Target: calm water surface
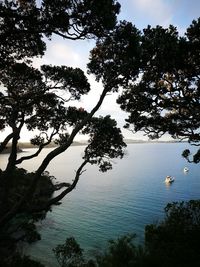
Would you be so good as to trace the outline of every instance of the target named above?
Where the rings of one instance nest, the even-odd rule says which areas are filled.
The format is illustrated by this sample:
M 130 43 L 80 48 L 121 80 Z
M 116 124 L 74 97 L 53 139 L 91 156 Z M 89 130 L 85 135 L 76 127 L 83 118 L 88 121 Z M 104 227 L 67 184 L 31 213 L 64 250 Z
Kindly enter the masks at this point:
M 40 260 L 48 266 L 55 266 L 55 259 L 52 252 L 52 248 L 59 244 L 64 243 L 65 239 L 70 236 L 74 236 L 87 253 L 89 255 L 93 255 L 97 250 L 105 248 L 108 239 L 115 238 L 123 234 L 130 233 L 136 233 L 138 237 L 137 241 L 142 242 L 144 235 L 144 228 L 146 224 L 157 222 L 163 218 L 163 209 L 168 202 L 200 198 L 200 165 L 188 164 L 181 156 L 181 152 L 190 146 L 185 143 L 167 144 L 163 143 L 155 144 L 136 144 L 128 145 L 127 153 L 123 160 L 115 160 L 113 163 L 113 170 L 103 174 L 99 172 L 97 167 L 93 166 L 86 166 L 87 171 L 83 173 L 76 189 L 65 198 L 60 206 L 55 206 L 44 221 L 38 225 L 38 227 L 42 236 L 42 240 L 30 246 L 25 252 Z M 74 146 L 67 152 L 59 156 L 51 163 L 47 170 L 56 177 L 58 181 L 65 181 L 70 182 L 73 178 L 75 170 L 78 168 L 84 148 L 83 146 Z M 45 149 L 40 157 L 28 163 L 24 163 L 23 167 L 29 170 L 35 170 L 38 166 L 41 159 L 49 149 Z M 165 185 L 164 180 L 166 175 L 171 175 L 175 177 L 175 182 L 169 186 Z M 6 159 L 6 155 L 2 155 L 0 165 L 2 166 Z M 186 175 L 183 171 L 184 166 L 189 166 L 189 171 Z M 33 150 L 29 149 L 26 154 Z

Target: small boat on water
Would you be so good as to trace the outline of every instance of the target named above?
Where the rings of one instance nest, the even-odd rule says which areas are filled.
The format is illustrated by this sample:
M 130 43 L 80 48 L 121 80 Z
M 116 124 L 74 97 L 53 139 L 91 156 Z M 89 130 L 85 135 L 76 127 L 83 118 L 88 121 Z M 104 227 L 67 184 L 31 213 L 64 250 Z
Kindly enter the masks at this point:
M 165 181 L 165 183 L 170 184 L 173 182 L 174 182 L 175 179 L 174 178 L 170 176 L 166 176 Z
M 185 167 L 184 168 L 183 170 L 185 173 L 189 171 L 189 168 Z

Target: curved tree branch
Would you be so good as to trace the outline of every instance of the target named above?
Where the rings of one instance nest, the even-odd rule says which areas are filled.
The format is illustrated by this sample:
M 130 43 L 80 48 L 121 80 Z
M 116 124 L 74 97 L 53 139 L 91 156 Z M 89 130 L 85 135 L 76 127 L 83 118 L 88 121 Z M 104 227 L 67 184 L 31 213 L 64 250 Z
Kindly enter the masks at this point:
M 76 126 L 72 132 L 67 142 L 59 147 L 58 147 L 52 151 L 47 155 L 38 169 L 35 174 L 35 176 L 33 182 L 32 182 L 24 196 L 15 204 L 13 208 L 4 215 L 0 220 L 0 227 L 7 223 L 7 222 L 13 218 L 27 200 L 31 198 L 33 195 L 38 182 L 40 178 L 42 173 L 43 173 L 50 162 L 51 160 L 60 154 L 67 150 L 67 149 L 72 143 L 74 139 L 77 134 L 86 124 L 100 107 L 106 95 L 109 90 L 106 86 L 100 96 L 99 100 L 95 106 L 89 114 L 79 123 Z
M 42 211 L 47 210 L 49 209 L 51 205 L 53 205 L 57 203 L 61 200 L 75 188 L 78 182 L 80 177 L 84 171 L 83 169 L 84 167 L 88 162 L 88 160 L 85 160 L 80 166 L 76 172 L 75 179 L 74 179 L 72 184 L 64 190 L 57 196 L 51 199 L 42 207 L 38 207 L 34 209 L 31 209 L 31 212 L 38 212 Z
M 53 138 L 58 132 L 59 131 L 53 131 L 50 137 L 46 143 L 40 145 L 38 149 L 34 154 L 27 156 L 22 157 L 17 160 L 16 161 L 16 165 L 21 164 L 23 161 L 31 159 L 38 156 L 43 149 L 45 147 L 49 144 L 50 144 Z
M 8 143 L 13 137 L 13 132 L 9 134 L 0 145 L 0 154 L 6 147 L 6 146 Z
M 27 156 L 22 157 L 17 160 L 16 159 L 16 163 L 15 164 L 17 165 L 22 163 L 23 161 L 32 159 L 33 158 L 38 156 L 44 147 L 48 145 L 50 143 L 49 141 L 39 146 L 39 148 L 34 154 Z
M 76 33 L 74 37 L 63 34 L 58 31 L 55 30 L 51 32 L 53 32 L 53 33 L 66 39 L 75 40 L 82 40 L 86 38 L 85 34 L 81 34 L 80 32 L 80 35 L 76 35 Z
M 17 156 L 17 149 L 18 141 L 20 137 L 20 133 L 22 128 L 24 124 L 24 114 L 22 114 L 22 118 L 19 126 L 17 128 L 16 123 L 17 116 L 15 119 L 16 114 L 14 116 L 15 121 L 13 122 L 12 123 L 13 134 L 12 141 L 11 152 L 8 161 L 7 167 L 6 167 L 4 179 L 7 179 L 7 176 L 11 174 L 11 173 L 15 167 L 16 160 Z

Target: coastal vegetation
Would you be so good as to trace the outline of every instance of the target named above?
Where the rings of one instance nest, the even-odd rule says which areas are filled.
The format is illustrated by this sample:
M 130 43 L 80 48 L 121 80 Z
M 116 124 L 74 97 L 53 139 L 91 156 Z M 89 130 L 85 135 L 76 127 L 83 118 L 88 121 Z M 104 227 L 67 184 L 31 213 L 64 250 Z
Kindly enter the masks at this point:
M 30 206 L 32 210 L 33 209 L 45 204 L 52 197 L 53 193 L 56 189 L 53 183 L 54 177 L 51 177 L 48 172 L 42 174 L 42 179 L 39 181 L 35 190 L 35 197 L 24 204 L 24 212 L 18 213 L 13 220 L 11 220 L 2 228 L 1 233 L 0 244 L 1 266 L 20 266 L 20 256 L 17 251 L 18 251 L 17 247 L 19 242 L 24 242 L 31 243 L 41 239 L 40 235 L 37 230 L 35 223 L 45 218 L 45 211 L 37 212 L 30 212 Z M 8 202 L 11 208 L 15 203 L 19 201 L 22 195 L 24 195 L 31 183 L 33 183 L 34 173 L 29 173 L 24 169 L 20 168 L 16 168 L 12 175 L 12 184 L 10 184 L 9 193 L 5 196 L 5 193 L 2 187 L 0 189 L 0 194 L 8 198 Z M 32 261 L 25 257 L 26 261 Z M 1 202 L 1 211 L 3 208 Z M 17 261 L 19 264 L 15 265 Z
M 33 242 L 40 238 L 35 225 L 37 221 L 45 218 L 47 212 L 51 210 L 52 206 L 60 204 L 63 198 L 75 188 L 87 164 L 96 165 L 102 173 L 112 169 L 112 159 L 123 158 L 126 145 L 116 121 L 109 116 L 95 116 L 106 96 L 119 91 L 118 105 L 129 114 L 125 127 L 129 128 L 133 123 L 135 132 L 142 130 L 152 139 L 159 138 L 167 132 L 173 137 L 188 141 L 198 147 L 200 138 L 199 131 L 200 122 L 199 117 L 199 87 L 200 19 L 192 22 L 184 37 L 180 37 L 175 27 L 171 26 L 166 29 L 159 26 L 155 28 L 148 27 L 141 32 L 131 23 L 125 21 L 117 22 L 120 5 L 116 0 L 89 1 L 85 0 L 69 1 L 52 1 L 48 0 L 38 1 L 11 1 L 0 1 L 0 86 L 0 130 L 9 130 L 8 134 L 0 145 L 0 152 L 4 152 L 10 141 L 8 162 L 4 170 L 0 170 L 0 265 L 5 266 L 41 266 L 41 263 L 35 263 L 25 256 L 23 258 L 17 251 L 18 242 Z M 132 238 L 126 236 L 112 243 L 107 253 L 98 259 L 96 264 L 92 260 L 86 264 L 82 258 L 81 250 L 73 238 L 67 240 L 66 247 L 71 242 L 82 264 L 105 266 L 115 266 L 123 259 L 124 266 L 142 266 L 139 260 L 149 260 L 149 255 L 157 254 L 159 258 L 153 263 L 158 266 L 164 260 L 169 263 L 171 259 L 170 248 L 170 240 L 166 239 L 160 248 L 156 240 L 161 242 L 163 235 L 170 238 L 170 231 L 178 230 L 170 219 L 179 215 L 181 222 L 177 238 L 189 237 L 187 230 L 194 238 L 199 235 L 198 203 L 189 201 L 189 204 L 174 204 L 166 209 L 171 214 L 161 225 L 146 227 L 146 248 L 132 246 Z M 34 59 L 45 54 L 47 40 L 51 41 L 55 36 L 76 42 L 85 39 L 96 39 L 96 47 L 91 51 L 88 66 L 88 74 L 94 74 L 96 81 L 102 82 L 102 90 L 99 98 L 89 112 L 83 107 L 76 108 L 72 103 L 79 100 L 91 90 L 87 77 L 82 69 L 63 66 L 42 65 L 38 68 L 34 67 Z M 54 186 L 53 177 L 45 171 L 49 164 L 55 157 L 68 150 L 79 133 L 88 137 L 81 163 L 70 182 Z M 31 133 L 37 130 L 38 134 L 29 141 L 37 149 L 30 155 L 20 156 L 18 148 L 23 127 Z M 36 158 L 44 148 L 50 146 L 52 142 L 56 145 L 43 159 L 37 169 L 32 174 L 19 167 L 21 163 Z M 195 255 L 194 264 L 199 264 L 197 239 L 189 240 L 191 247 L 181 247 L 182 251 L 187 251 L 191 257 Z M 200 160 L 200 150 L 190 159 L 190 150 L 185 150 L 182 155 L 188 160 L 197 164 Z M 177 250 L 176 255 L 180 253 L 180 243 L 171 242 Z M 57 247 L 54 252 L 60 258 L 59 250 L 63 247 Z M 186 210 L 194 212 L 196 222 L 191 216 Z M 77 262 L 70 265 L 64 260 L 67 266 L 78 266 Z M 186 260 L 178 266 L 188 266 Z M 130 262 L 124 263 L 125 254 Z M 126 249 L 120 255 L 121 247 Z M 68 250 L 66 257 L 72 255 Z M 52 194 L 59 188 L 58 194 Z M 162 248 L 167 251 L 164 256 Z

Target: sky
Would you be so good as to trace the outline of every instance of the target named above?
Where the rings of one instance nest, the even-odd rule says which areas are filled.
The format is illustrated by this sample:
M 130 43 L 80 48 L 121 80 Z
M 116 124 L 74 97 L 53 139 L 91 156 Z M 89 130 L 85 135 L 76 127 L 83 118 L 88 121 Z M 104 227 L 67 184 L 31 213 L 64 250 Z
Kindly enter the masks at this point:
M 137 28 L 141 30 L 145 28 L 149 25 L 154 26 L 159 25 L 167 27 L 171 24 L 177 27 L 180 34 L 183 35 L 187 27 L 191 24 L 192 20 L 200 17 L 200 0 L 118 0 L 121 5 L 121 12 L 117 19 L 131 21 Z M 88 62 L 89 52 L 95 45 L 94 41 L 89 40 L 79 41 L 75 41 L 64 40 L 58 37 L 53 37 L 51 42 L 47 42 L 47 50 L 45 55 L 43 58 L 35 59 L 33 64 L 37 67 L 42 64 L 63 65 L 80 68 L 87 72 L 86 66 Z M 119 127 L 123 127 L 125 118 L 128 117 L 126 113 L 122 112 L 115 102 L 117 95 L 108 95 L 97 114 L 98 115 L 105 115 L 109 114 L 117 120 Z M 87 77 L 91 85 L 91 91 L 88 95 L 83 97 L 78 103 L 73 103 L 71 104 L 84 108 L 89 111 L 97 101 L 102 91 L 102 85 L 96 82 L 92 75 Z M 129 130 L 121 129 L 126 139 L 145 139 L 141 133 L 134 135 Z M 25 130 L 21 136 L 24 141 L 27 141 L 27 133 Z M 6 131 L 1 134 L 1 139 L 6 135 Z M 78 136 L 78 139 L 83 139 L 83 136 Z

